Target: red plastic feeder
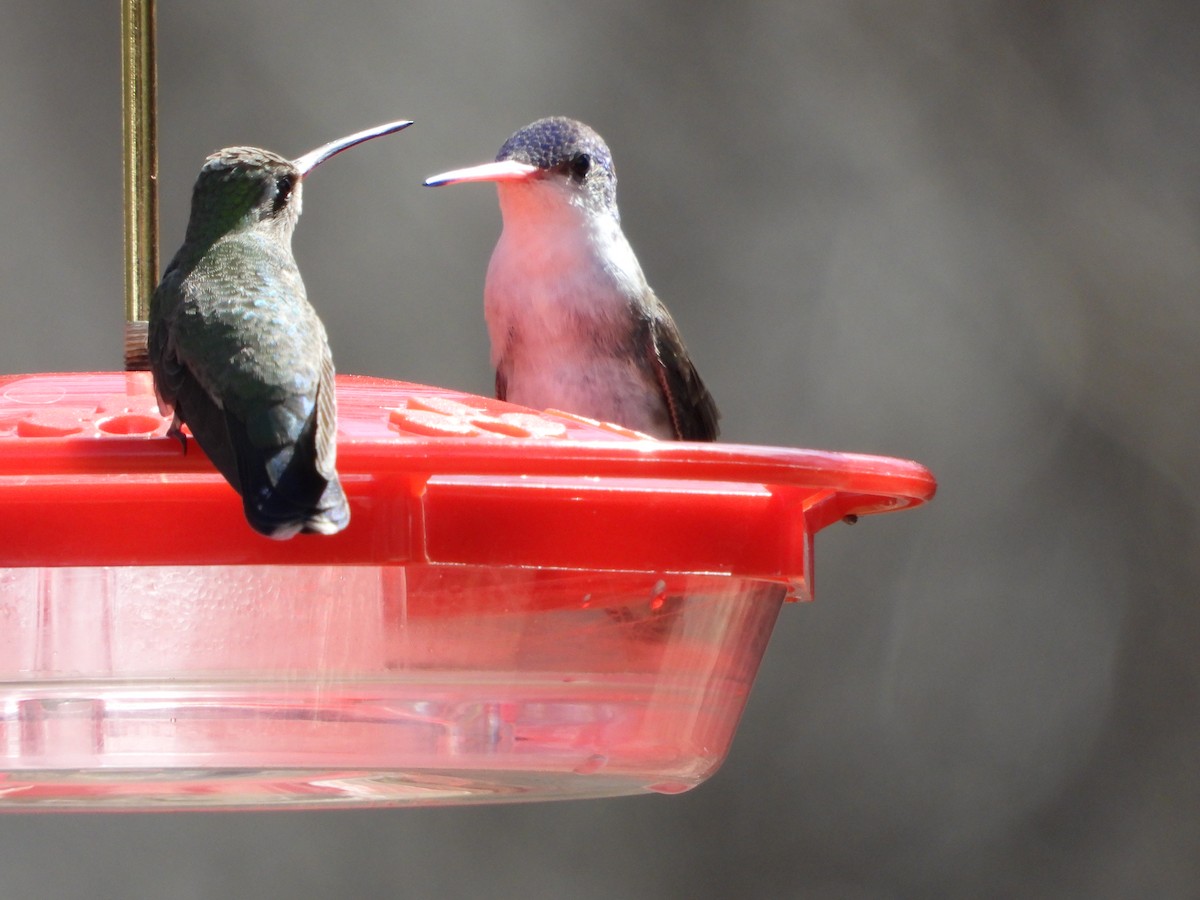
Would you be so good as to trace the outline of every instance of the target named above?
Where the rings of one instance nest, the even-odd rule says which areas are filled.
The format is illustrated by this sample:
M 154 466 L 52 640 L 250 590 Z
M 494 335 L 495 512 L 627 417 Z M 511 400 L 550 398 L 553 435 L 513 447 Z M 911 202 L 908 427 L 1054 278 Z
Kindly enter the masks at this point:
M 192 441 L 186 456 L 166 433 L 146 372 L 0 376 L 0 770 L 0 809 L 170 809 L 403 805 L 591 797 L 692 788 L 717 770 L 728 749 L 781 603 L 811 597 L 813 535 L 841 518 L 912 507 L 933 496 L 935 481 L 920 464 L 888 458 L 753 446 L 657 442 L 613 426 L 431 387 L 352 376 L 339 376 L 339 469 L 354 512 L 350 527 L 339 535 L 273 542 L 248 529 L 237 497 Z

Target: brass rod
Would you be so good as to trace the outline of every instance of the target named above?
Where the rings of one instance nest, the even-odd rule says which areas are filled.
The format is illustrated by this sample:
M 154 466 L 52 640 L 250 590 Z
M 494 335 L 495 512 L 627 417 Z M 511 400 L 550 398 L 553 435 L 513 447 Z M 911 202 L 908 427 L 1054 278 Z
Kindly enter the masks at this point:
M 122 0 L 122 98 L 124 150 L 125 296 L 125 369 L 131 371 L 147 368 L 145 322 L 148 317 L 150 297 L 157 282 L 158 264 L 157 130 L 156 105 L 155 0 Z

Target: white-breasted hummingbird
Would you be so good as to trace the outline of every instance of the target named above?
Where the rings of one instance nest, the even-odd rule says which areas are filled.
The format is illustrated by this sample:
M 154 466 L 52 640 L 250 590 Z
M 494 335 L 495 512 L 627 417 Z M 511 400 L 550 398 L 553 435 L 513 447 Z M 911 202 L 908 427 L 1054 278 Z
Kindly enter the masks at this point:
M 565 117 L 540 118 L 507 139 L 492 163 L 447 172 L 425 180 L 428 186 L 480 181 L 496 182 L 504 226 L 486 273 L 484 303 L 498 398 L 536 409 L 554 409 L 611 422 L 660 438 L 711 442 L 718 436 L 718 408 L 694 367 L 670 313 L 649 286 L 621 225 L 615 197 L 616 178 L 610 151 L 601 137 L 587 125 Z

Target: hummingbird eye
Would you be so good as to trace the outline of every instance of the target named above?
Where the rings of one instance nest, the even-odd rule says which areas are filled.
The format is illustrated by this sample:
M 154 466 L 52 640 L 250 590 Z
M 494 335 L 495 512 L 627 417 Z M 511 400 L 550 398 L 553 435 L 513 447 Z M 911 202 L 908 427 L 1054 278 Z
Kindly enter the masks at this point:
M 272 210 L 273 214 L 278 214 L 287 204 L 296 183 L 296 177 L 290 174 L 278 177 L 275 182 L 275 194 L 272 203 Z
M 590 170 L 592 162 L 591 158 L 587 153 L 581 152 L 575 155 L 571 160 L 569 164 L 569 169 L 572 176 L 579 181 L 583 181 Z

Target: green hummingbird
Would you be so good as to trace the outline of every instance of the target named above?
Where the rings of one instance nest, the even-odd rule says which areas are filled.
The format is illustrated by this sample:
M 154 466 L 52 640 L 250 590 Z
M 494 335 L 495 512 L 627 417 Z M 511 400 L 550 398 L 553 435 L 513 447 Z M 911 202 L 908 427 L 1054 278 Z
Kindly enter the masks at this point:
M 302 181 L 317 165 L 355 144 L 405 128 L 413 123 L 399 120 L 330 142 L 292 161 L 260 148 L 233 147 L 209 155 L 196 181 L 184 243 L 170 262 L 150 301 L 148 351 L 160 412 L 174 416 L 168 433 L 186 446 L 184 423 L 224 478 L 242 495 L 245 515 L 252 529 L 281 541 L 302 532 L 332 535 L 348 526 L 350 510 L 336 470 L 336 405 L 333 361 L 324 326 L 309 301 L 291 247 L 293 232 L 302 208 Z

